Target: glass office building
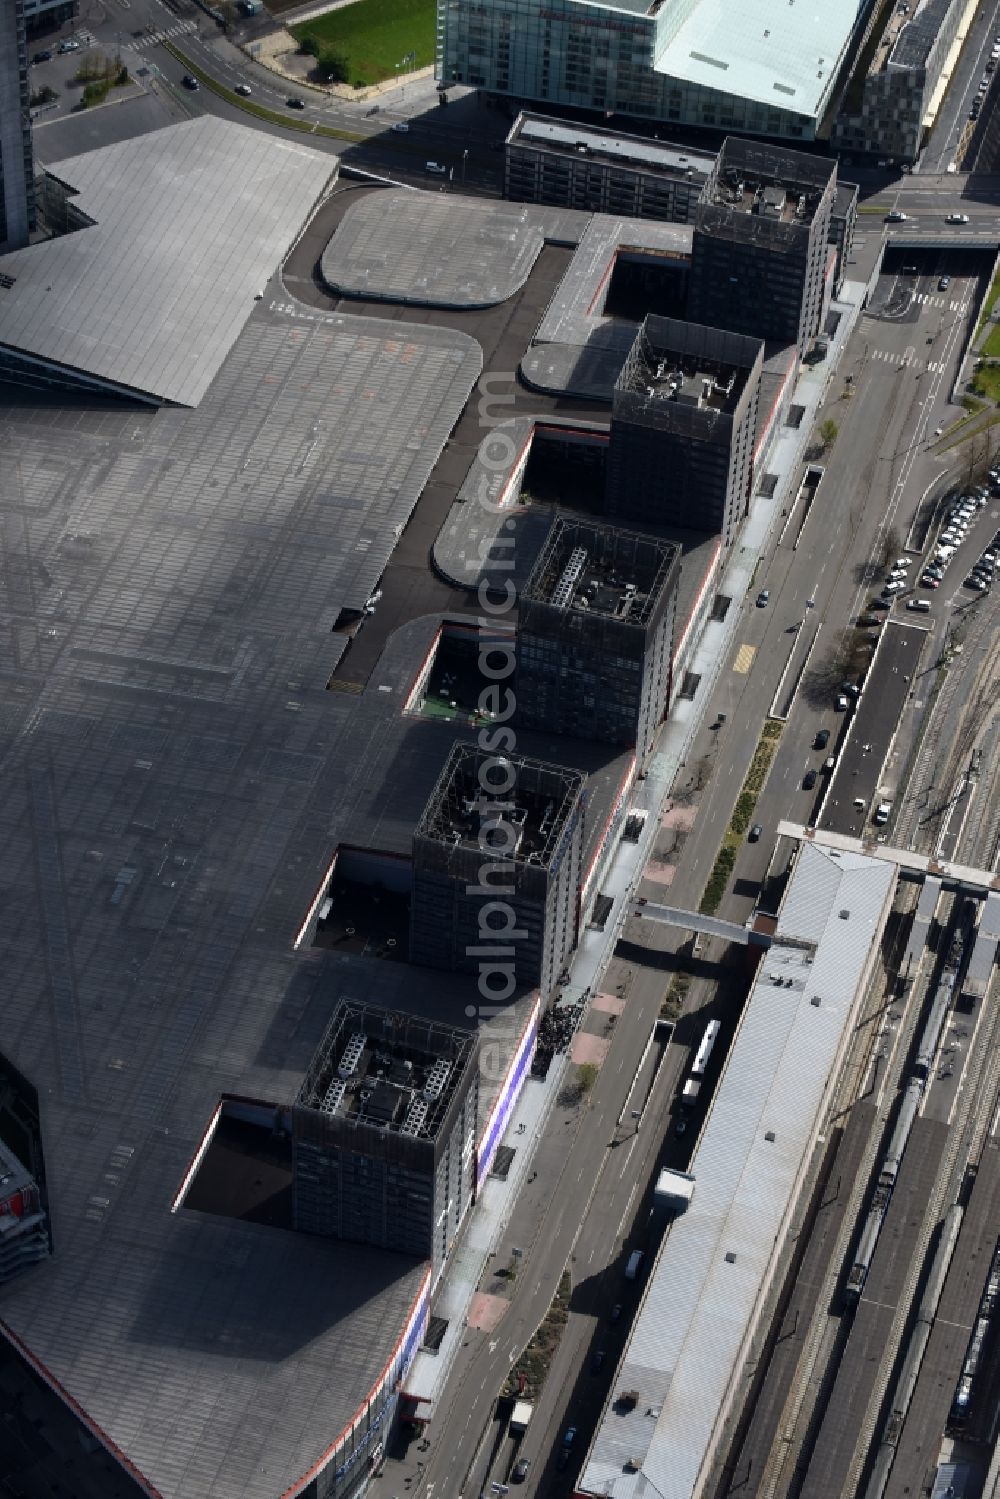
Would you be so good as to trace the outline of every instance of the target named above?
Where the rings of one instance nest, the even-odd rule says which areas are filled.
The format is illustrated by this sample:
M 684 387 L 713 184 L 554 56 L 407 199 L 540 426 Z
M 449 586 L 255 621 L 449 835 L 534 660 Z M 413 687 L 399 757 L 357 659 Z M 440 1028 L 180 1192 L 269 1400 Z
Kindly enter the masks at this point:
M 704 0 L 614 0 L 600 5 L 564 0 L 438 0 L 436 72 L 441 83 L 456 82 L 519 99 L 653 120 L 801 140 L 815 138 L 824 122 L 871 5 L 871 0 L 827 0 L 819 26 L 812 7 L 791 7 L 783 0 L 744 0 L 732 9 L 706 4 Z

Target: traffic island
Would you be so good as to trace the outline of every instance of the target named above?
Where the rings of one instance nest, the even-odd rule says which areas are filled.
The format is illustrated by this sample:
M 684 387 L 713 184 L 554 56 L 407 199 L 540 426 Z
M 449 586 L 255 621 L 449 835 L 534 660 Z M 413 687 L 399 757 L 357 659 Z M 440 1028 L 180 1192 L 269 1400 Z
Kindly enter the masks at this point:
M 768 720 L 765 724 L 710 876 L 699 904 L 701 914 L 713 915 L 717 912 L 735 865 L 738 849 L 750 827 L 757 800 L 771 767 L 783 726 L 775 720 Z
M 502 1393 L 504 1397 L 536 1400 L 540 1394 L 569 1316 L 571 1289 L 570 1270 L 564 1269 L 552 1301 L 545 1315 L 521 1356 L 513 1364 L 505 1382 Z

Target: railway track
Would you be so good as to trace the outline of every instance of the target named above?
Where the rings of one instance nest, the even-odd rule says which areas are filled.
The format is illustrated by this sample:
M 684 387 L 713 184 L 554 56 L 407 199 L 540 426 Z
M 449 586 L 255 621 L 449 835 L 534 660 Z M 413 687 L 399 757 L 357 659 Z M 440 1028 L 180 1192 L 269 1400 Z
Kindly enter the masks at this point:
M 996 610 L 991 601 L 973 619 L 962 642 L 961 660 L 957 666 L 954 658 L 929 710 L 919 742 L 906 774 L 906 794 L 894 824 L 893 839 L 898 846 L 928 851 L 938 835 L 940 819 L 949 802 L 942 798 L 942 788 L 951 785 L 956 775 L 947 773 L 951 765 L 970 749 L 994 700 L 1000 666 L 993 645 L 997 631 Z M 972 720 L 978 725 L 969 738 L 967 706 L 972 705 Z M 933 792 L 937 791 L 939 804 L 936 816 L 931 810 Z
M 886 1073 L 881 1080 L 878 1110 L 854 1178 L 836 1242 L 828 1258 L 823 1280 L 815 1296 L 813 1313 L 766 1464 L 756 1490 L 759 1499 L 776 1499 L 790 1492 L 804 1446 L 821 1413 L 818 1409 L 843 1332 L 843 1318 L 826 1310 L 834 1301 L 840 1275 L 857 1233 L 872 1174 L 885 1129 L 928 996 L 928 982 L 934 966 L 933 960 L 922 966 L 911 988 Z M 886 1054 L 880 1045 L 888 1037 L 885 1029 L 872 1033 L 864 1067 L 844 1073 L 835 1103 L 835 1113 L 854 1102 L 858 1083 L 878 1056 Z M 939 906 L 940 920 L 950 922 L 954 898 L 946 895 Z M 849 1079 L 852 1091 L 846 1092 Z
M 998 1025 L 996 1005 L 985 1011 L 984 1032 L 968 1055 L 963 1086 L 957 1096 L 957 1113 L 951 1120 L 945 1151 L 914 1240 L 906 1276 L 881 1356 L 870 1399 L 840 1499 L 857 1499 L 862 1474 L 880 1419 L 881 1413 L 932 1237 L 948 1206 L 957 1200 L 965 1172 L 973 1151 L 983 1112 L 988 1124 L 993 1108 L 986 1108 L 987 1100 L 995 1097 L 1000 1067 L 996 1049 Z

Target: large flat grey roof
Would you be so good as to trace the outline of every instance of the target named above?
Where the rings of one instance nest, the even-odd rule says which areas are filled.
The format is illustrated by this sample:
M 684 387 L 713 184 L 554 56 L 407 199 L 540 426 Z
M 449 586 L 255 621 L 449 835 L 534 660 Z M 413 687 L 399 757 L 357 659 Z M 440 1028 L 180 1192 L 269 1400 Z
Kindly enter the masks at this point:
M 0 290 L 0 357 L 3 349 L 162 401 L 194 406 L 202 399 L 253 308 L 255 298 L 294 241 L 336 169 L 336 160 L 311 148 L 208 115 L 51 165 L 47 170 L 73 190 L 73 206 L 94 221 L 93 225 L 0 257 L 0 272 L 14 283 Z
M 483 368 L 480 346 L 464 333 L 397 320 L 312 311 L 282 298 L 256 307 L 196 408 L 134 409 L 90 399 L 78 405 L 11 395 L 0 416 L 0 516 L 12 564 L 0 570 L 0 739 L 5 793 L 1 801 L 0 1049 L 39 1088 L 55 1247 L 52 1260 L 0 1289 L 0 1331 L 28 1353 L 166 1499 L 275 1499 L 319 1462 L 391 1353 L 422 1283 L 423 1265 L 170 1207 L 222 1094 L 291 1103 L 338 997 L 425 1012 L 461 1026 L 474 981 L 379 960 L 292 948 L 340 844 L 402 854 L 456 735 L 477 731 L 401 713 L 440 617 L 413 617 L 391 637 L 364 692 L 326 690 L 349 637 L 332 630 L 342 609 L 363 610 Z M 589 852 L 630 769 L 630 754 L 544 735 L 523 735 L 524 753 L 587 770 Z M 524 1022 L 522 997 L 516 1026 L 498 1016 L 495 1039 L 508 1049 Z M 495 1100 L 483 1089 L 482 1118 Z
M 696 0 L 683 22 L 656 57 L 656 71 L 718 92 L 761 102 L 773 108 L 815 118 L 819 117 L 851 43 L 862 9 L 859 0 L 770 0 L 741 0 L 735 5 L 723 0 Z
M 861 854 L 840 854 L 805 843 L 788 886 L 772 946 L 763 960 L 690 1167 L 696 1183 L 690 1205 L 668 1232 L 650 1280 L 578 1487 L 584 1493 L 623 1499 L 691 1499 L 704 1473 L 780 1238 L 823 1111 L 828 1085 L 849 1027 L 870 957 L 878 942 L 895 879 L 893 870 Z M 638 1391 L 636 1408 L 626 1413 L 616 1402 L 620 1390 Z
M 454 736 L 399 712 L 416 664 L 388 662 L 364 695 L 324 690 L 346 638 L 331 631 L 342 607 L 363 608 L 481 371 L 481 350 L 455 331 L 298 310 L 256 309 L 197 409 L 18 403 L 11 394 L 0 417 L 0 516 L 14 563 L 0 577 L 2 649 L 0 875 L 6 910 L 0 937 L 0 1050 L 38 1087 L 55 1254 L 0 1290 L 0 1326 L 167 1499 L 274 1499 L 321 1459 L 390 1356 L 422 1283 L 424 1265 L 170 1207 L 223 1092 L 290 1104 L 339 995 L 436 1010 L 461 1025 L 468 991 L 442 974 L 292 951 L 296 934 L 341 840 L 402 851 Z

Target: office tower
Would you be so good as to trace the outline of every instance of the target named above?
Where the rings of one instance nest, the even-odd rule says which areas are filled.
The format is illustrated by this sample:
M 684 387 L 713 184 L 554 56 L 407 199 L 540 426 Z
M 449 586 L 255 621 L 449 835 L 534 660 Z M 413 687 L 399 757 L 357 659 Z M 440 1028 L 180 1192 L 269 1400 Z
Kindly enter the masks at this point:
M 494 754 L 471 744 L 455 745 L 414 833 L 410 957 L 414 963 L 478 975 L 482 997 L 502 1002 L 520 987 L 537 986 L 545 996 L 552 991 L 565 959 L 576 944 L 584 832 L 583 773 L 513 755 Z
M 26 247 L 35 224 L 32 136 L 31 132 L 27 54 L 23 0 L 5 0 L 0 7 L 0 253 Z
M 505 196 L 508 200 L 556 205 L 628 217 L 688 224 L 714 162 L 713 153 L 523 112 L 517 118 L 505 144 Z
M 761 339 L 652 315 L 645 319 L 614 388 L 607 474 L 606 511 L 609 516 L 633 522 L 718 532 L 728 544 L 745 518 L 749 505 L 763 350 Z
M 516 695 L 518 723 L 569 735 L 636 747 L 640 763 L 645 759 L 668 705 L 680 548 L 675 543 L 595 523 L 557 518 L 520 599 L 516 649 L 517 659 Z
M 296 1099 L 292 1119 L 294 1226 L 300 1230 L 432 1259 L 436 1274 L 445 1259 L 475 1193 L 478 1090 L 478 1045 L 476 1033 L 344 998 L 338 1004 Z
M 802 354 L 821 328 L 830 255 L 828 242 L 837 175 L 835 162 L 782 147 L 729 137 L 724 143 L 695 212 L 687 316 L 694 322 L 785 344 L 796 344 Z

